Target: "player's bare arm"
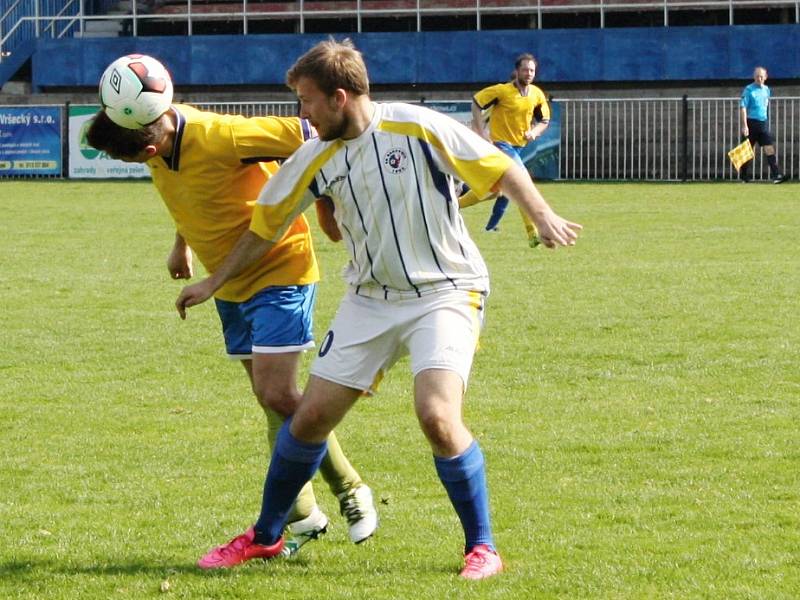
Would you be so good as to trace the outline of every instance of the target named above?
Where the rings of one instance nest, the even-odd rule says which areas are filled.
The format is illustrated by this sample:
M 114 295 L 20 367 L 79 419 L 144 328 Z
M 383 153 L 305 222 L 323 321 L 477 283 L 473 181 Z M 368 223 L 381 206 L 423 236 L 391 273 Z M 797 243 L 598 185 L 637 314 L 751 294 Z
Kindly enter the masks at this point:
M 471 108 L 472 114 L 472 129 L 479 135 L 485 139 L 489 140 L 490 138 L 485 126 L 485 122 L 482 109 L 473 101 Z
M 527 173 L 516 165 L 512 165 L 505 173 L 499 182 L 502 192 L 518 204 L 538 228 L 538 237 L 542 244 L 549 248 L 574 245 L 582 225 L 565 220 L 554 212 L 530 179 Z
M 167 259 L 167 267 L 171 277 L 174 279 L 190 279 L 193 275 L 193 257 L 191 249 L 181 235 L 176 232 L 174 245 Z
M 549 121 L 543 121 L 532 125 L 530 129 L 525 133 L 525 137 L 528 141 L 532 141 L 536 139 L 542 135 L 549 125 Z
M 744 137 L 749 136 L 749 129 L 747 123 L 747 112 L 746 108 L 740 108 L 741 124 L 741 132 Z
M 186 319 L 186 308 L 206 302 L 219 288 L 265 254 L 274 244 L 267 240 L 248 230 L 239 239 L 234 247 L 217 270 L 207 278 L 197 283 L 183 288 L 176 301 L 175 305 L 182 319 Z
M 342 240 L 342 235 L 335 220 L 334 211 L 335 211 L 332 199 L 326 196 L 320 196 L 316 201 L 315 206 L 319 225 L 321 229 L 331 241 L 338 242 Z

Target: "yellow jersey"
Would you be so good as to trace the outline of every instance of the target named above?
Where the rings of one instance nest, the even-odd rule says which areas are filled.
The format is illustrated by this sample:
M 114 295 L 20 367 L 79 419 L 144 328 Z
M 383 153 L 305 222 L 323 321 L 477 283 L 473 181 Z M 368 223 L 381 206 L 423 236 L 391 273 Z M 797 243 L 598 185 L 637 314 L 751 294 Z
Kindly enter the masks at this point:
M 550 118 L 550 109 L 543 91 L 535 85 L 527 85 L 525 93 L 521 93 L 513 82 L 508 82 L 490 86 L 481 90 L 474 95 L 473 100 L 481 110 L 492 110 L 489 122 L 489 133 L 493 142 L 503 141 L 515 146 L 524 146 L 528 143 L 523 134 L 530 129 L 534 117 L 541 122 L 548 122 Z
M 286 158 L 314 134 L 308 122 L 294 117 L 245 117 L 204 112 L 186 105 L 173 105 L 177 123 L 173 148 L 170 157 L 157 156 L 147 161 L 153 181 L 170 213 L 180 234 L 209 273 L 213 273 L 233 248 L 240 236 L 249 229 L 255 201 L 266 182 L 278 169 L 278 160 Z M 319 281 L 319 272 L 307 221 L 301 213 L 267 254 L 218 290 L 215 296 L 226 301 L 243 302 L 268 285 L 303 285 Z

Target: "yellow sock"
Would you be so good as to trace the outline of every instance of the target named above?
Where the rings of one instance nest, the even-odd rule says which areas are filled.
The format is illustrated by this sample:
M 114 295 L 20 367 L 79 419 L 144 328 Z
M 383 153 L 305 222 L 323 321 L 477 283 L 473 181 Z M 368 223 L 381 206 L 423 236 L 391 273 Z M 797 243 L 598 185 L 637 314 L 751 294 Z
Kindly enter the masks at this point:
M 541 243 L 538 236 L 538 232 L 535 226 L 520 207 L 520 213 L 529 243 L 530 247 L 534 248 Z
M 471 189 L 467 192 L 459 197 L 459 206 L 461 209 L 466 208 L 485 201 L 492 200 L 496 199 L 497 194 L 490 194 L 484 197 L 480 197 Z
M 334 432 L 331 432 L 328 438 L 328 451 L 321 464 L 319 471 L 325 481 L 329 486 L 332 492 L 337 496 L 350 490 L 360 485 L 362 481 L 358 473 L 349 461 L 343 451 Z

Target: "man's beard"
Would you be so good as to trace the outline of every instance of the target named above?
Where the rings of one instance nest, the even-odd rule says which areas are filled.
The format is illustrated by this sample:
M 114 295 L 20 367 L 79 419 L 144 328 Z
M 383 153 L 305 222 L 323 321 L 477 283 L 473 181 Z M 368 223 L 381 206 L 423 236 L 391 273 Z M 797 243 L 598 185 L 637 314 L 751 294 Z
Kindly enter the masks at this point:
M 332 141 L 343 137 L 350 123 L 349 117 L 342 115 L 341 121 L 337 124 L 331 127 L 330 130 L 324 133 L 320 133 L 320 140 L 325 141 Z

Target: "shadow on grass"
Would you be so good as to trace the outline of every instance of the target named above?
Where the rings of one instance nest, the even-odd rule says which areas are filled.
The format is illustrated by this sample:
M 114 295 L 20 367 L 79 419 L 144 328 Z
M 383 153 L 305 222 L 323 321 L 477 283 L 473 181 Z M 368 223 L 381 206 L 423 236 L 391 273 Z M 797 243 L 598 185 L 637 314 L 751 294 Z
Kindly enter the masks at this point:
M 296 576 L 307 572 L 319 577 L 341 577 L 341 566 L 329 565 L 324 561 L 295 558 L 290 560 L 272 561 L 254 561 L 233 569 L 201 570 L 194 563 L 176 564 L 159 564 L 151 562 L 131 562 L 124 564 L 112 564 L 74 565 L 54 560 L 38 560 L 11 561 L 0 563 L 0 579 L 13 578 L 40 577 L 45 573 L 66 575 L 117 576 L 142 576 L 156 578 L 166 578 L 178 575 L 191 575 L 215 578 L 233 576 L 244 571 L 258 571 L 260 575 L 272 577 Z M 364 563 L 364 574 L 395 576 L 406 570 L 412 573 L 420 573 L 420 565 L 395 565 L 391 568 L 371 567 Z M 433 574 L 455 574 L 459 565 L 437 564 L 427 566 L 426 571 Z M 353 573 L 359 572 L 359 562 L 355 561 L 350 567 Z
M 222 577 L 247 569 L 263 569 L 269 561 L 255 561 L 236 569 L 219 569 L 211 571 L 202 570 L 192 563 L 178 564 L 162 564 L 142 562 L 130 562 L 126 564 L 111 564 L 77 565 L 51 560 L 26 560 L 24 561 L 11 561 L 0 563 L 0 579 L 8 577 L 23 577 L 30 575 L 40 576 L 44 572 L 73 575 L 115 576 L 142 575 L 156 577 L 165 577 L 181 574 L 199 575 L 205 577 Z M 309 565 L 307 560 L 283 560 L 273 569 L 264 569 L 268 574 L 283 575 L 298 569 L 307 570 Z

